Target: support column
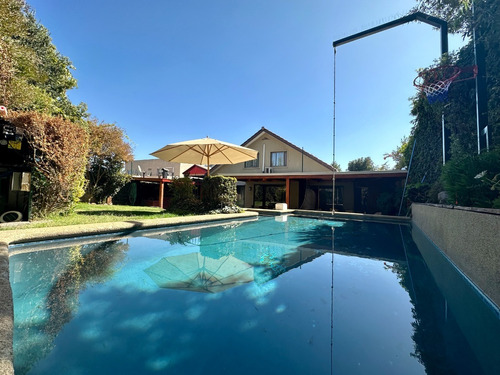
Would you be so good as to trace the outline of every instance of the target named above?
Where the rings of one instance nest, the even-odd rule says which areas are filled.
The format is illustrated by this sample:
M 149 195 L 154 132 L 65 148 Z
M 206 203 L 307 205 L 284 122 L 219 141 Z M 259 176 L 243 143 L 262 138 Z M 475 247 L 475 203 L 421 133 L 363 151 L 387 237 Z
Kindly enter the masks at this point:
M 286 178 L 286 200 L 287 208 L 290 208 L 290 179 L 288 178 Z
M 159 202 L 160 208 L 164 209 L 163 208 L 163 204 L 164 190 L 164 184 L 163 179 L 160 179 L 159 194 Z

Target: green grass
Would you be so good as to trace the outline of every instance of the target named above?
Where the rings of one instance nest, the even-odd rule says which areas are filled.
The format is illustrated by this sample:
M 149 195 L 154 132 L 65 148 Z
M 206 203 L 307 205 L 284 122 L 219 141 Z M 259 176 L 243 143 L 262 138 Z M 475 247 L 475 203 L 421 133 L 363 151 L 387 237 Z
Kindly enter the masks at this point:
M 59 226 L 76 225 L 95 223 L 99 223 L 123 221 L 149 219 L 166 218 L 180 216 L 155 207 L 124 206 L 120 205 L 102 205 L 82 203 L 78 203 L 74 212 L 64 215 L 52 215 L 42 220 L 35 220 L 29 223 L 19 223 L 19 225 L 11 225 L 0 228 L 2 230 L 13 230 L 21 228 L 38 228 Z

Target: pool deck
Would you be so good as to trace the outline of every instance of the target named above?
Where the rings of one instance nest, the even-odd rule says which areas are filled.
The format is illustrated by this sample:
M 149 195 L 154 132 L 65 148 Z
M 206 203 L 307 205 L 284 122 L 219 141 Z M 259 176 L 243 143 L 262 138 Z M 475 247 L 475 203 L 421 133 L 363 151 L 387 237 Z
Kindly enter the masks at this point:
M 92 236 L 116 233 L 128 234 L 142 230 L 184 225 L 250 218 L 262 215 L 289 215 L 313 217 L 327 219 L 373 221 L 400 224 L 406 224 L 411 222 L 411 218 L 376 215 L 372 215 L 348 213 L 298 210 L 286 210 L 282 211 L 254 209 L 249 209 L 242 213 L 236 214 L 226 214 L 191 216 L 157 219 L 150 219 L 131 221 L 67 226 L 38 228 L 24 228 L 20 225 L 11 230 L 0 231 L 0 375 L 14 375 L 13 362 L 13 308 L 12 293 L 9 281 L 9 245 L 58 239 L 66 239 L 84 236 Z

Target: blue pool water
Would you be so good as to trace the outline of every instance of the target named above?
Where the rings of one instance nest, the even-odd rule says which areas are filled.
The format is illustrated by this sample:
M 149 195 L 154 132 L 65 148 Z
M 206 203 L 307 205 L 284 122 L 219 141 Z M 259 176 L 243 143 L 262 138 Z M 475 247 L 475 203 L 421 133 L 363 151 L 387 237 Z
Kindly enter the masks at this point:
M 398 225 L 320 220 L 295 217 L 261 217 L 253 220 L 140 232 L 130 236 L 86 239 L 11 247 L 10 272 L 15 311 L 14 356 L 15 374 L 215 374 L 288 374 L 499 374 L 500 328 L 498 313 L 417 229 Z

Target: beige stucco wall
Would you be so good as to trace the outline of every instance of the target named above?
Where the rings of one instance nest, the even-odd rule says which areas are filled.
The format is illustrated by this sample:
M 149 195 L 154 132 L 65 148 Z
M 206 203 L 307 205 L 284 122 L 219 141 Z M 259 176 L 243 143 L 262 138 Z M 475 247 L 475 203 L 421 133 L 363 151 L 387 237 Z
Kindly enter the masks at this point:
M 327 168 L 308 156 L 266 133 L 264 133 L 255 140 L 246 146 L 259 152 L 259 167 L 251 168 L 245 168 L 244 163 L 240 163 L 231 165 L 221 165 L 213 174 L 224 174 L 228 175 L 246 173 L 262 173 L 264 162 L 264 167 L 271 167 L 270 160 L 271 152 L 278 152 L 287 151 L 287 165 L 283 167 L 272 167 L 274 173 L 310 172 L 324 172 L 331 173 L 331 170 Z
M 439 248 L 465 273 L 496 305 L 500 307 L 500 210 L 480 211 L 457 207 L 417 204 L 412 204 L 412 222 L 420 228 L 430 239 Z

